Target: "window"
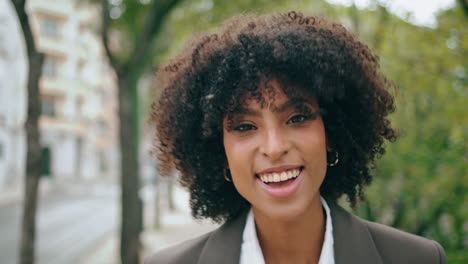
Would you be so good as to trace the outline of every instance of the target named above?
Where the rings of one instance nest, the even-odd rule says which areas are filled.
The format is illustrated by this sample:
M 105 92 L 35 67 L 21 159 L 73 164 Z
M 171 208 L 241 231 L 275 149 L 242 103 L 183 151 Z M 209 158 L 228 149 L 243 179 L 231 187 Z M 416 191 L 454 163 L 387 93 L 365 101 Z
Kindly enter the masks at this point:
M 0 113 L 0 127 L 2 126 L 6 126 L 6 118 L 5 114 Z
M 44 18 L 43 20 L 42 18 L 40 29 L 41 27 L 41 34 L 48 37 L 56 38 L 59 36 L 58 27 L 59 29 L 58 22 L 50 18 Z
M 99 154 L 99 168 L 101 173 L 103 173 L 107 171 L 108 169 L 108 167 L 105 154 L 103 151 L 100 151 Z
M 55 99 L 52 97 L 44 97 L 46 98 L 42 98 L 42 114 L 46 116 L 54 117 L 56 114 L 55 103 Z
M 98 126 L 100 131 L 101 130 L 103 132 L 105 132 L 107 128 L 107 123 L 106 121 L 101 119 L 101 120 L 98 121 Z
M 4 156 L 4 146 L 2 142 L 0 142 L 0 160 L 2 160 Z
M 58 63 L 57 59 L 50 57 L 46 57 L 46 58 L 43 65 L 43 75 L 47 77 L 55 77 L 57 76 L 58 68 Z
M 41 177 L 51 177 L 51 151 L 49 147 L 46 146 L 41 148 L 40 167 L 40 173 Z
M 84 101 L 83 97 L 78 97 L 76 100 L 76 116 L 77 120 L 80 120 L 85 117 L 84 112 Z

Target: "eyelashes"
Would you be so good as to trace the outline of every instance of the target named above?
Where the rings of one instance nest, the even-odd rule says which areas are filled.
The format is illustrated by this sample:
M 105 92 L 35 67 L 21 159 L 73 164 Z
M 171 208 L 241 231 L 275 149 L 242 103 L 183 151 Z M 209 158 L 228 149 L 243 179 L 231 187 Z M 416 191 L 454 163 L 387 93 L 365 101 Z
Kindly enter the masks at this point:
M 319 115 L 319 113 L 311 113 L 310 109 L 309 109 L 308 113 L 303 113 L 295 114 L 286 121 L 286 124 L 291 125 L 300 125 L 305 122 L 316 119 Z M 257 129 L 257 127 L 249 122 L 243 121 L 235 122 L 237 121 L 232 121 L 230 126 L 228 126 L 228 131 L 244 132 L 248 132 Z
M 255 130 L 256 128 L 255 126 L 250 124 L 245 123 L 234 127 L 233 130 L 236 131 L 240 132 L 244 132 L 252 130 Z
M 258 128 L 257 124 L 255 122 L 256 119 L 262 119 L 262 114 L 248 109 L 248 108 L 243 111 L 237 112 L 231 112 L 226 115 L 226 120 L 225 127 L 226 131 L 231 132 L 237 132 L 242 133 L 249 132 Z M 285 121 L 285 125 L 300 126 L 310 120 L 315 120 L 317 117 L 325 114 L 325 110 L 322 108 L 314 109 L 316 108 L 312 106 L 307 103 L 299 103 L 289 107 L 289 117 Z M 278 118 L 282 118 L 287 114 L 287 110 L 271 109 L 278 117 Z
M 318 116 L 315 114 L 299 114 L 292 116 L 287 122 L 287 124 L 293 124 L 300 123 L 304 122 L 308 120 L 314 119 Z

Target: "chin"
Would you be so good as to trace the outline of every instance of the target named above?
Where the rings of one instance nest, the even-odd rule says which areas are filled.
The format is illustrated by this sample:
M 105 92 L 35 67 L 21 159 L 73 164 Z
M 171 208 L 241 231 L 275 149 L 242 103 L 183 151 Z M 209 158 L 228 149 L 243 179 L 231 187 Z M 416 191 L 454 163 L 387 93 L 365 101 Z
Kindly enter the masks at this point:
M 276 202 L 273 204 L 264 205 L 259 207 L 254 207 L 254 212 L 259 213 L 272 220 L 275 221 L 287 222 L 294 221 L 312 212 L 313 208 L 313 200 L 311 199 L 307 201 L 296 201 L 294 202 L 290 201 L 286 201 Z

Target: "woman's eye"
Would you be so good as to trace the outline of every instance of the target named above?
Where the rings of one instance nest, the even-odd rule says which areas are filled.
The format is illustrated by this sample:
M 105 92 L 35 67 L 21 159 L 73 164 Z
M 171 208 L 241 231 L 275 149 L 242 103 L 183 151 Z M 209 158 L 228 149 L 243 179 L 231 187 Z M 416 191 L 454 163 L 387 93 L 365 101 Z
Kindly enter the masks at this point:
M 255 126 L 254 126 L 250 124 L 242 124 L 234 128 L 234 130 L 242 132 L 247 131 L 254 130 L 256 129 Z
M 295 123 L 301 123 L 311 118 L 310 117 L 310 116 L 302 114 L 298 114 L 300 115 L 296 115 L 290 118 L 287 122 L 288 124 Z

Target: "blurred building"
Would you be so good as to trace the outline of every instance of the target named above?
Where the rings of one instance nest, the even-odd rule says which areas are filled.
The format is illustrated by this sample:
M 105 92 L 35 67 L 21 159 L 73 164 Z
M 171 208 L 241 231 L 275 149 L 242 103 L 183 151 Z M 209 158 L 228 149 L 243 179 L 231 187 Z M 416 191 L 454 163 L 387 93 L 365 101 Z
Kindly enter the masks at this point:
M 46 55 L 40 85 L 40 94 L 42 102 L 42 112 L 39 123 L 41 132 L 41 174 L 54 181 L 83 181 L 99 179 L 114 179 L 118 172 L 117 123 L 117 90 L 114 74 L 107 64 L 105 54 L 97 34 L 99 12 L 91 7 L 82 5 L 78 6 L 74 0 L 30 0 L 27 4 L 37 48 Z M 0 186 L 20 185 L 24 178 L 26 150 L 24 124 L 26 119 L 27 95 L 26 81 L 27 77 L 27 66 L 22 35 L 14 10 L 9 0 L 0 0 Z
M 22 39 L 19 26 L 12 8 L 7 0 L 1 0 L 0 3 L 0 186 L 10 186 L 18 183 L 18 177 L 24 174 L 25 154 L 25 132 L 23 126 L 26 119 L 26 84 L 27 72 L 25 52 L 21 44 Z

